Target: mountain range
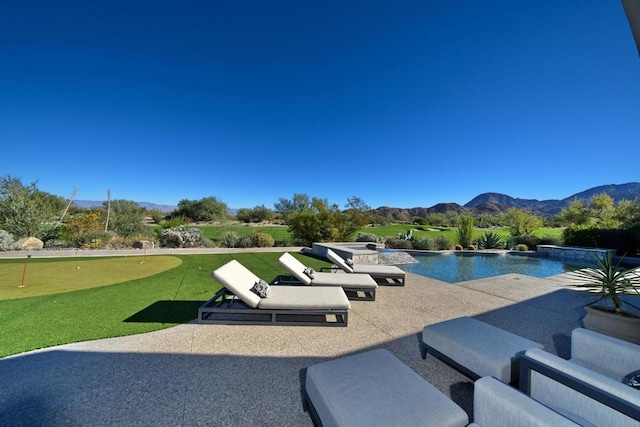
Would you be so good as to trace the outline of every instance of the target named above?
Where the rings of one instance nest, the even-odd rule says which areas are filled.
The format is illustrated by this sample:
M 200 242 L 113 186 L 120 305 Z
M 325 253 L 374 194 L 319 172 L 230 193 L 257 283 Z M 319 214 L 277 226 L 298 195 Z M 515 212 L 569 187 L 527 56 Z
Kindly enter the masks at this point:
M 500 193 L 484 193 L 477 196 L 463 206 L 456 203 L 440 203 L 428 208 L 412 208 L 408 209 L 387 207 L 380 207 L 374 210 L 375 215 L 401 220 L 408 220 L 417 216 L 424 217 L 431 213 L 445 213 L 449 211 L 455 211 L 461 213 L 479 214 L 483 213 L 496 214 L 503 212 L 512 207 L 528 210 L 545 217 L 551 217 L 559 213 L 563 208 L 568 207 L 571 202 L 576 199 L 588 202 L 592 196 L 605 193 L 612 197 L 615 203 L 621 200 L 633 200 L 640 197 L 640 182 L 621 184 L 613 184 L 594 187 L 559 200 L 555 199 L 547 200 L 526 199 L 516 198 Z
M 424 217 L 431 213 L 445 213 L 449 211 L 454 211 L 461 213 L 479 214 L 483 213 L 496 214 L 503 212 L 512 207 L 529 210 L 545 217 L 551 217 L 557 214 L 575 199 L 587 202 L 592 196 L 605 193 L 612 197 L 615 203 L 623 199 L 632 200 L 640 197 L 640 182 L 604 185 L 588 189 L 579 193 L 574 194 L 560 200 L 543 200 L 514 198 L 500 193 L 484 193 L 477 196 L 463 206 L 456 203 L 439 203 L 429 208 L 423 207 L 409 208 L 379 207 L 373 210 L 374 215 L 405 221 L 417 216 Z M 137 202 L 140 206 L 150 210 L 159 210 L 167 213 L 176 210 L 178 206 L 157 204 L 148 202 Z M 85 209 L 103 206 L 104 201 L 93 201 L 75 200 L 74 205 Z M 238 209 L 230 209 L 230 214 L 234 214 Z

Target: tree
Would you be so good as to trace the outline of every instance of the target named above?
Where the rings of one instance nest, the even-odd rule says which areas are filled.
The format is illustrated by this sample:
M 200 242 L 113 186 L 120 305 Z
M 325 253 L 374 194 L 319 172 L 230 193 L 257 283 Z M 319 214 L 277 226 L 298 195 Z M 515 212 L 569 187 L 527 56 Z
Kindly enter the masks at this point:
M 517 237 L 529 235 L 536 229 L 543 225 L 542 219 L 538 216 L 528 211 L 517 208 L 510 208 L 504 213 L 506 223 L 512 236 Z
M 459 223 L 456 234 L 457 240 L 459 245 L 465 248 L 469 247 L 471 244 L 473 239 L 474 225 L 474 218 L 470 215 L 461 215 Z
M 250 209 L 248 208 L 244 208 L 238 209 L 236 214 L 236 218 L 240 221 L 247 223 L 258 223 L 266 221 L 271 221 L 274 217 L 273 211 L 267 208 L 263 204 Z
M 228 208 L 226 204 L 215 197 L 208 197 L 198 200 L 191 200 L 183 199 L 178 204 L 178 208 L 172 213 L 172 217 L 178 217 L 183 216 L 195 222 L 209 222 L 225 220 L 228 216 Z
M 33 236 L 39 237 L 39 232 L 44 223 L 57 219 L 65 205 L 64 200 L 56 196 L 38 190 L 35 181 L 28 185 L 24 185 L 19 178 L 7 175 L 0 178 L 0 228 L 7 231 L 17 238 Z
M 370 209 L 362 199 L 354 197 L 347 200 L 346 211 L 342 212 L 337 204 L 330 204 L 326 199 L 312 198 L 309 206 L 302 210 L 294 210 L 301 208 L 300 203 L 296 208 L 289 211 L 287 221 L 291 234 L 298 243 L 307 246 L 311 246 L 313 242 L 343 241 L 351 239 L 356 231 L 368 222 L 368 213 Z
M 280 198 L 278 202 L 274 204 L 274 210 L 280 214 L 284 222 L 288 223 L 289 216 L 295 213 L 299 213 L 311 208 L 312 208 L 312 202 L 308 195 L 295 192 L 292 199 Z
M 624 200 L 619 201 L 614 213 L 614 216 L 624 229 L 640 229 L 640 202 L 637 197 L 634 201 Z
M 562 209 L 558 216 L 561 223 L 568 226 L 571 225 L 584 225 L 589 223 L 590 214 L 588 208 L 584 202 L 576 198 L 570 202 L 569 206 Z
M 124 200 L 115 200 L 111 202 L 111 210 L 112 214 L 110 219 L 108 229 L 113 231 L 122 237 L 124 242 L 129 237 L 133 235 L 142 234 L 147 231 L 144 223 L 145 209 L 139 206 L 136 202 Z

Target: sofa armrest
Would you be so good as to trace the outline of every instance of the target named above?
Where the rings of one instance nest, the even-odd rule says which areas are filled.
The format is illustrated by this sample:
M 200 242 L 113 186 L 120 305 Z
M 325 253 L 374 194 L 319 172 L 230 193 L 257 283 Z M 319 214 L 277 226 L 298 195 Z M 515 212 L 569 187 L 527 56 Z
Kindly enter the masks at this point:
M 582 328 L 577 328 L 572 331 L 571 344 L 571 361 L 610 377 L 619 381 L 628 374 L 635 371 L 640 370 L 640 345 L 635 344 Z
M 534 426 L 539 427 L 548 426 L 559 427 L 579 425 L 522 393 L 516 389 L 492 377 L 483 377 L 474 383 L 474 414 L 473 421 L 476 426 L 500 425 L 509 426 Z
M 596 425 L 611 425 L 611 420 L 615 420 L 622 425 L 636 425 L 640 418 L 640 393 L 621 382 L 593 371 L 585 367 L 538 349 L 530 349 L 521 358 L 520 389 L 524 393 L 559 412 L 573 414 L 578 418 L 584 419 Z

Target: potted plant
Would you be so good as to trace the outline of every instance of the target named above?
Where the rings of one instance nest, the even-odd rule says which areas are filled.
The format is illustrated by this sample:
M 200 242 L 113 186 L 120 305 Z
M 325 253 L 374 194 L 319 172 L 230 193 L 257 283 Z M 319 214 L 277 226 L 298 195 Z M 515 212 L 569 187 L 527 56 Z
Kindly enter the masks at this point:
M 584 319 L 585 328 L 601 333 L 635 343 L 640 344 L 640 314 L 640 308 L 628 301 L 628 296 L 640 296 L 640 270 L 626 269 L 621 266 L 623 258 L 614 264 L 613 255 L 609 252 L 602 256 L 595 255 L 596 267 L 589 267 L 574 271 L 573 275 L 577 282 L 574 286 L 588 292 L 585 297 L 595 293 L 599 295 L 597 299 L 584 307 L 587 313 Z M 636 309 L 636 314 L 624 309 L 622 305 L 627 305 Z

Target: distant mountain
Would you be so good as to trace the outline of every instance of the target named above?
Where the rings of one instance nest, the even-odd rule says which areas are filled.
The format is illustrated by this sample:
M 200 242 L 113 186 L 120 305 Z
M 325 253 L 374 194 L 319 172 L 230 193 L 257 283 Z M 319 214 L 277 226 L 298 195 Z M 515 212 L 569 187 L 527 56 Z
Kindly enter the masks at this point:
M 171 212 L 177 208 L 177 206 L 169 205 L 162 205 L 153 203 L 145 202 L 136 202 L 139 206 L 145 208 L 149 210 L 158 210 L 162 212 L 167 213 Z M 105 202 L 105 201 L 74 200 L 73 204 L 80 208 L 86 209 L 90 209 L 96 207 L 103 207 Z
M 513 198 L 507 195 L 496 193 L 485 193 L 478 196 L 463 206 L 469 208 L 473 208 L 482 211 L 494 211 L 498 209 L 504 210 L 513 207 L 534 211 L 547 216 L 552 216 L 558 214 L 562 209 L 566 207 L 575 199 L 581 200 L 586 202 L 593 196 L 598 194 L 605 193 L 612 197 L 615 203 L 624 199 L 629 200 L 633 200 L 640 197 L 640 183 L 627 183 L 618 185 L 614 184 L 595 187 L 573 195 L 561 200 L 547 200 L 541 201 L 534 199 L 523 199 Z
M 632 200 L 640 197 L 640 183 L 616 184 L 595 187 L 559 200 L 551 200 L 521 199 L 498 193 L 482 193 L 463 206 L 453 203 L 440 203 L 428 208 L 404 208 L 382 207 L 372 210 L 374 215 L 390 218 L 402 221 L 410 221 L 412 217 L 418 216 L 423 217 L 431 213 L 444 213 L 451 211 L 476 215 L 481 213 L 498 214 L 512 207 L 529 210 L 546 217 L 551 217 L 557 214 L 571 203 L 575 198 L 587 202 L 592 196 L 603 193 L 610 195 L 616 203 L 623 199 Z

